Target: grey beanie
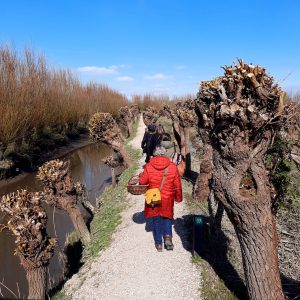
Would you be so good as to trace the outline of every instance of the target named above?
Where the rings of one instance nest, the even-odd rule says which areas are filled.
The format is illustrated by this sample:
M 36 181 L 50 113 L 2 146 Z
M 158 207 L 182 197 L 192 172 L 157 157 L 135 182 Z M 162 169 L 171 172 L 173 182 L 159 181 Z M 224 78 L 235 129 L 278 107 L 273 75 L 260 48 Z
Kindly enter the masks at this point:
M 153 154 L 155 156 L 161 156 L 165 155 L 167 151 L 164 147 L 160 146 L 157 146 L 154 151 Z

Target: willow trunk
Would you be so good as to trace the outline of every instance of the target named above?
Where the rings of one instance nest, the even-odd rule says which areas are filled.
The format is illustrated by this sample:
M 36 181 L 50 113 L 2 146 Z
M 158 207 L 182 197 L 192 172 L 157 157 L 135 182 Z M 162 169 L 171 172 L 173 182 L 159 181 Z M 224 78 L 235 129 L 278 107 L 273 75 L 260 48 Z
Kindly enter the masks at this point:
M 84 244 L 85 245 L 86 245 L 91 242 L 91 237 L 90 233 L 88 229 L 81 213 L 79 207 L 70 206 L 65 209 L 70 217 L 75 228 L 79 233 L 81 237 Z
M 39 299 L 43 300 L 46 299 L 47 285 L 47 267 L 43 266 L 41 267 L 35 268 L 25 269 L 26 273 L 26 277 L 28 282 L 28 287 L 29 291 L 28 295 L 28 299 Z
M 234 226 L 240 245 L 241 249 L 246 282 L 249 299 L 254 300 L 284 300 L 281 284 L 277 252 L 278 240 L 274 217 L 271 210 L 271 200 L 267 175 L 263 161 L 263 156 L 254 158 L 248 153 L 242 153 L 241 158 L 234 158 L 230 161 L 222 157 L 218 151 L 214 150 L 214 191 L 218 199 L 222 202 L 230 220 Z M 250 194 L 241 193 L 240 186 L 241 181 L 245 174 L 251 174 L 253 177 L 254 185 L 256 190 Z
M 206 143 L 205 145 L 204 143 L 204 155 L 202 159 L 201 158 L 199 177 L 198 175 L 195 193 L 196 200 L 197 199 L 201 201 L 207 201 L 208 198 L 210 193 L 210 183 L 212 176 L 213 169 L 212 162 L 212 147 L 210 144 Z
M 119 146 L 116 150 L 116 148 L 113 149 L 120 153 L 123 159 L 126 166 L 128 167 L 131 163 L 131 159 L 130 159 L 128 154 L 124 146 L 125 145 L 119 145 Z
M 184 139 L 185 157 L 185 165 L 186 163 L 185 170 L 185 176 L 190 177 L 191 173 L 191 162 L 190 145 L 190 127 L 184 127 L 183 129 Z
M 131 120 L 127 122 L 127 126 L 129 135 L 131 138 L 133 131 L 133 124 L 132 120 Z

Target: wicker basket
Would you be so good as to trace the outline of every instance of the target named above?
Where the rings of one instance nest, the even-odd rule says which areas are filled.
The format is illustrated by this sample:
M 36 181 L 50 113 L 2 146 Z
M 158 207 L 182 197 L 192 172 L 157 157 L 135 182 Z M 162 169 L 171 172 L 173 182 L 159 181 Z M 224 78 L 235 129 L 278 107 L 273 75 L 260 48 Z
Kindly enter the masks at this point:
M 138 177 L 134 176 L 128 182 L 127 187 L 127 191 L 132 194 L 135 195 L 140 195 L 145 193 L 148 188 L 149 185 L 139 185 L 139 181 Z

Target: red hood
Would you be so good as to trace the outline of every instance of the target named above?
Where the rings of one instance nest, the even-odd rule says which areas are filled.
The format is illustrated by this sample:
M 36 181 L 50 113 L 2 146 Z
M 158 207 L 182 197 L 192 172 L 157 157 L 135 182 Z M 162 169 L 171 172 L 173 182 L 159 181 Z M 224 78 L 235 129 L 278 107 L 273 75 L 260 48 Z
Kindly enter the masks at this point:
M 151 159 L 150 158 L 149 164 L 154 167 L 154 168 L 158 170 L 162 170 L 169 166 L 171 163 L 170 159 L 168 157 L 162 156 L 157 156 Z

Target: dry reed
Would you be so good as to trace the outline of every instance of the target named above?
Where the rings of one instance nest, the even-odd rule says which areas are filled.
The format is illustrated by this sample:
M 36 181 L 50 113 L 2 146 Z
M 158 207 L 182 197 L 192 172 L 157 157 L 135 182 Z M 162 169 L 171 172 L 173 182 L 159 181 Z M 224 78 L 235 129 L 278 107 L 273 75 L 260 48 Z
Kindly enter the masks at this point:
M 35 55 L 32 50 L 26 48 L 22 55 L 18 55 L 16 51 L 6 46 L 0 46 L 0 145 L 6 146 L 10 143 L 20 140 L 32 134 L 32 130 L 38 130 L 48 127 L 54 127 L 75 126 L 79 123 L 86 124 L 90 117 L 96 112 L 109 112 L 115 116 L 120 107 L 128 104 L 128 100 L 125 96 L 106 86 L 93 83 L 83 85 L 74 74 L 67 69 L 55 69 L 47 66 L 45 59 L 42 55 Z

